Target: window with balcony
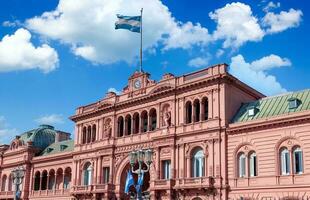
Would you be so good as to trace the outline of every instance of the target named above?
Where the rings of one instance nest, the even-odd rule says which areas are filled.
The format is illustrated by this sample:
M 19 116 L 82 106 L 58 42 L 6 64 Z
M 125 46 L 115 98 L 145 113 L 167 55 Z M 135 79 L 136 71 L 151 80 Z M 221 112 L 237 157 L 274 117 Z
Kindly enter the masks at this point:
M 198 99 L 197 98 L 194 102 L 194 122 L 199 122 L 200 120 L 200 103 Z
M 149 113 L 150 117 L 150 121 L 151 125 L 150 127 L 151 131 L 154 131 L 156 129 L 157 125 L 157 114 L 155 109 L 154 108 L 150 110 L 150 115 Z
M 192 121 L 192 104 L 190 101 L 186 103 L 186 123 L 191 123 Z
M 281 167 L 281 174 L 284 175 L 289 175 L 290 173 L 290 157 L 289 152 L 287 148 L 283 148 L 280 153 Z
M 240 153 L 238 158 L 239 168 L 238 166 L 239 170 L 239 177 L 241 178 L 246 176 L 246 157 L 244 153 Z
M 87 138 L 86 140 L 87 136 L 87 128 L 85 127 L 83 127 L 82 136 L 82 144 L 85 144 L 87 142 Z
M 132 120 L 131 115 L 127 115 L 125 119 L 126 128 L 125 133 L 127 135 L 131 135 L 132 129 L 131 131 L 132 125 Z
M 208 114 L 209 116 L 208 108 L 209 110 L 208 105 L 209 107 L 208 102 L 208 97 L 207 99 L 206 97 L 202 99 L 202 103 L 203 113 L 203 120 L 208 120 Z
M 105 184 L 109 183 L 110 168 L 108 167 L 104 167 L 103 170 L 103 183 Z
M 92 167 L 90 163 L 86 163 L 88 164 L 85 164 L 83 172 L 84 176 L 83 182 L 85 186 L 91 185 L 92 179 Z
M 95 142 L 96 138 L 96 125 L 93 125 L 92 128 L 92 137 L 91 141 L 94 142 Z
M 192 155 L 191 168 L 192 166 L 192 177 L 200 177 L 204 176 L 205 167 L 204 164 L 204 155 L 203 150 L 202 148 L 198 148 L 196 149 L 195 149 Z
M 40 190 L 40 181 L 41 175 L 40 177 L 40 172 L 36 172 L 35 174 L 34 183 L 34 189 L 35 191 Z
M 163 161 L 162 162 L 162 179 L 169 180 L 171 177 L 170 173 L 171 169 L 171 161 L 169 160 L 165 160 Z
M 5 186 L 6 187 L 7 180 L 7 176 L 5 175 L 2 176 L 1 187 L 1 191 L 5 191 L 6 190 Z
M 142 124 L 142 132 L 147 132 L 148 130 L 148 113 L 145 111 L 144 110 L 141 114 L 141 118 L 142 122 L 141 120 Z
M 124 119 L 121 115 L 118 119 L 118 136 L 121 137 L 124 135 Z
M 91 141 L 91 126 L 88 126 L 87 131 L 87 143 L 90 143 Z

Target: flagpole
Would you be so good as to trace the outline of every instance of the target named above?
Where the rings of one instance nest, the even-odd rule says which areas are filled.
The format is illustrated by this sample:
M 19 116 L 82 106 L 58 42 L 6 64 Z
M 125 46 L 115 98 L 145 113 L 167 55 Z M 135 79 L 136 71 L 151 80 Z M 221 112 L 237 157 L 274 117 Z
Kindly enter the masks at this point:
M 141 19 L 140 34 L 140 72 L 142 72 L 142 18 L 143 8 L 141 8 Z

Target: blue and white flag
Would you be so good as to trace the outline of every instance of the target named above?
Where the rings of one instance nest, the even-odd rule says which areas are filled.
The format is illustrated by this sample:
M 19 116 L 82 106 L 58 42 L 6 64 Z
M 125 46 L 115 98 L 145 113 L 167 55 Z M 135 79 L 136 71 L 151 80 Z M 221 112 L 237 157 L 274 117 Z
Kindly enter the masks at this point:
M 126 16 L 120 15 L 118 14 L 117 16 L 118 20 L 115 24 L 115 29 L 126 29 L 131 31 L 134 32 L 140 33 L 141 21 L 141 16 Z
M 125 191 L 124 191 L 127 195 L 129 191 L 131 185 L 134 185 L 134 181 L 131 171 L 130 170 L 127 172 L 127 176 L 125 186 Z

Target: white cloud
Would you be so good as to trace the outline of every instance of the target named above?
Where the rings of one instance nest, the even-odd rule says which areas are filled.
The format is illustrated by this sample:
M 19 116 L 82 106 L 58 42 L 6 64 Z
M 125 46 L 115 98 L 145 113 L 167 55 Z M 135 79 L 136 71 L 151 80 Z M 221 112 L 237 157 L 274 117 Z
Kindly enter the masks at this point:
M 272 54 L 268 56 L 266 56 L 258 60 L 252 62 L 251 64 L 251 68 L 256 71 L 262 71 L 278 67 L 289 66 L 291 66 L 291 63 L 289 59 L 287 58 L 282 58 L 276 55 Z
M 261 92 L 267 95 L 273 95 L 286 92 L 287 90 L 281 86 L 281 85 L 277 80 L 275 76 L 269 74 L 264 70 L 275 68 L 273 67 L 278 67 L 287 66 L 291 64 L 287 59 L 283 59 L 278 56 L 274 55 L 267 56 L 255 61 L 251 63 L 246 62 L 243 56 L 239 54 L 231 59 L 230 69 L 230 73 L 238 78 L 245 83 L 256 89 Z M 279 63 L 279 57 L 282 60 Z
M 208 63 L 209 63 L 210 57 L 197 57 L 192 59 L 188 62 L 188 66 L 193 67 L 207 67 Z
M 35 120 L 37 123 L 42 124 L 46 124 L 51 125 L 56 124 L 60 124 L 64 123 L 64 120 L 62 115 L 60 114 L 52 114 L 50 115 L 46 115 L 39 118 Z
M 7 27 L 12 27 L 21 26 L 22 24 L 19 20 L 15 20 L 13 21 L 4 21 L 2 24 L 2 26 Z
M 266 31 L 266 32 L 271 34 L 274 33 L 282 32 L 283 31 L 290 28 L 298 27 L 301 21 L 302 17 L 303 14 L 301 10 L 296 10 L 291 8 L 288 12 L 284 11 L 282 11 L 278 14 L 271 12 L 266 13 L 266 14 L 262 20 L 263 25 L 266 27 L 268 27 Z
M 4 116 L 0 116 L 0 144 L 4 144 L 2 143 L 8 144 L 14 137 L 14 136 L 18 134 L 18 133 L 17 129 L 13 128 L 10 128 L 10 127 L 6 120 Z
M 41 45 L 43 46 L 36 47 L 30 42 L 31 36 L 30 32 L 26 29 L 20 28 L 12 35 L 8 35 L 4 36 L 0 42 L 0 72 L 5 72 L 21 70 L 38 69 L 46 73 L 53 71 L 57 67 L 58 63 L 58 56 L 56 51 L 52 48 L 46 44 Z
M 263 9 L 264 12 L 268 12 L 273 9 L 279 8 L 281 6 L 280 2 L 275 3 L 271 1 L 263 8 Z
M 112 87 L 108 89 L 108 92 L 113 92 L 118 95 L 121 94 L 121 91 L 119 91 L 115 88 Z
M 169 9 L 159 0 L 151 0 L 147 1 L 139 0 L 90 0 L 86 1 L 66 0 L 60 0 L 56 9 L 50 12 L 46 12 L 39 16 L 30 19 L 26 21 L 26 26 L 30 29 L 42 35 L 62 42 L 70 45 L 74 54 L 96 63 L 108 64 L 123 60 L 123 61 L 132 62 L 139 52 L 139 34 L 130 32 L 127 30 L 114 30 L 114 24 L 117 20 L 116 13 L 127 15 L 139 15 L 140 8 L 144 7 L 143 18 L 143 46 L 145 50 L 163 45 L 164 50 L 179 48 L 187 49 L 192 47 L 192 45 L 206 45 L 210 39 L 207 29 L 198 24 L 193 24 L 190 22 L 181 23 L 171 16 Z
M 250 6 L 239 2 L 233 2 L 235 3 L 228 4 L 224 7 L 209 13 L 210 18 L 214 20 L 217 24 L 217 28 L 213 33 L 214 40 L 223 39 L 224 41 L 223 48 L 234 47 L 232 48 L 237 48 L 244 44 L 245 42 L 250 41 L 259 41 L 264 37 L 264 32 L 258 23 L 258 19 L 254 16 L 253 17 L 252 11 Z

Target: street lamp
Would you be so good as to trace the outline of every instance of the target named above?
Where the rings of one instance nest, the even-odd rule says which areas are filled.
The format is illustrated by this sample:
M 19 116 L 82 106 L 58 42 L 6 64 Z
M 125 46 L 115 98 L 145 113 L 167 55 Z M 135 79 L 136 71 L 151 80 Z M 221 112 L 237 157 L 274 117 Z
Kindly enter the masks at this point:
M 138 175 L 138 184 L 136 185 L 135 186 L 137 194 L 137 200 L 142 200 L 142 186 L 143 182 L 141 183 L 139 183 L 139 179 L 140 180 L 144 181 L 141 179 L 143 174 L 149 172 L 151 163 L 152 163 L 152 159 L 153 151 L 150 149 L 144 150 L 140 149 L 140 150 L 130 152 L 129 155 L 129 159 L 131 167 L 131 172 Z M 143 162 L 144 163 L 145 163 L 147 167 L 147 169 L 142 169 Z M 138 164 L 138 169 L 134 170 L 134 167 L 137 162 Z
M 25 172 L 25 169 L 22 167 L 20 166 L 12 170 L 12 175 L 13 183 L 15 187 L 14 196 L 14 200 L 19 200 L 21 195 L 20 186 L 22 184 Z

